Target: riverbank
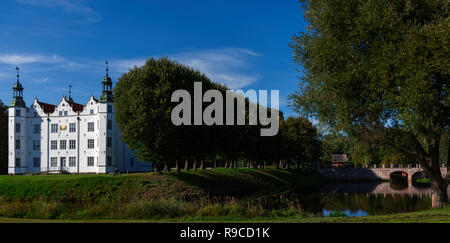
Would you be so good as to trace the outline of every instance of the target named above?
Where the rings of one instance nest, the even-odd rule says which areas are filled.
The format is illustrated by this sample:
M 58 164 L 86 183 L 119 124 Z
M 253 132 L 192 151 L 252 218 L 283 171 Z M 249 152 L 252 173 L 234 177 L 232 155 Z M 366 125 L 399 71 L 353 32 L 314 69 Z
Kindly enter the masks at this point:
M 241 168 L 239 169 L 218 169 L 214 171 L 193 171 L 178 173 L 174 172 L 162 175 L 153 173 L 112 176 L 108 175 L 72 175 L 28 176 L 0 176 L 0 217 L 10 218 L 75 220 L 170 220 L 192 218 L 228 217 L 241 218 L 280 218 L 305 215 L 300 205 L 292 204 L 276 210 L 267 210 L 261 207 L 259 201 L 252 201 L 251 199 L 270 192 L 271 194 L 282 193 L 285 188 L 303 190 L 320 187 L 328 180 L 308 171 L 265 169 L 267 170 Z
M 358 217 L 334 217 L 325 218 L 311 217 L 275 219 L 255 219 L 251 220 L 247 219 L 229 219 L 225 218 L 197 219 L 171 220 L 50 220 L 28 219 L 22 219 L 0 218 L 0 223 L 212 223 L 216 222 L 221 223 L 450 223 L 450 206 L 442 209 L 435 209 L 418 212 L 398 214 L 378 216 Z

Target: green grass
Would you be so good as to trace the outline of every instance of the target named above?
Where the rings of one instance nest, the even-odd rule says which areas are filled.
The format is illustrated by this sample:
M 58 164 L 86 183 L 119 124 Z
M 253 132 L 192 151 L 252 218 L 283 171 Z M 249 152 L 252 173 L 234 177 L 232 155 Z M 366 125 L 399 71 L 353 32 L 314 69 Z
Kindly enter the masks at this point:
M 450 223 L 450 206 L 442 209 L 435 209 L 419 212 L 379 216 L 357 217 L 352 218 L 348 217 L 330 217 L 326 218 L 310 217 L 299 217 L 273 218 L 259 218 L 251 219 L 227 217 L 214 217 L 175 219 L 151 220 L 50 220 L 28 219 L 22 219 L 0 218 L 0 223 L 87 223 L 167 223 L 178 223 L 182 222 L 189 223 L 268 223 Z
M 240 218 L 269 217 L 285 217 L 304 214 L 300 207 L 296 205 L 291 205 L 287 208 L 271 211 L 263 209 L 256 204 L 252 204 L 241 199 L 279 190 L 313 185 L 318 186 L 327 181 L 316 175 L 306 175 L 302 172 L 270 169 L 265 170 L 240 168 L 242 169 L 218 169 L 214 171 L 193 171 L 178 173 L 171 173 L 163 175 L 150 173 L 146 174 L 135 174 L 115 176 L 105 175 L 58 175 L 26 176 L 0 176 L 0 217 L 13 218 L 39 219 L 86 220 L 94 219 L 113 220 L 131 219 L 136 220 L 154 220 L 202 217 L 233 217 Z
M 337 214 L 333 217 L 321 218 L 305 213 L 300 205 L 293 204 L 276 210 L 267 210 L 248 200 L 268 193 L 281 194 L 287 189 L 303 190 L 319 187 L 329 181 L 319 176 L 306 172 L 300 172 L 292 170 L 260 169 L 239 168 L 241 169 L 218 169 L 214 171 L 193 171 L 160 175 L 151 173 L 114 176 L 106 175 L 64 175 L 20 176 L 0 176 L 0 222 L 145 222 L 269 222 L 284 223 L 297 222 L 301 223 L 346 222 L 352 223 L 363 222 L 450 222 L 450 208 L 431 210 L 420 212 L 382 216 L 374 216 L 355 218 L 341 217 Z

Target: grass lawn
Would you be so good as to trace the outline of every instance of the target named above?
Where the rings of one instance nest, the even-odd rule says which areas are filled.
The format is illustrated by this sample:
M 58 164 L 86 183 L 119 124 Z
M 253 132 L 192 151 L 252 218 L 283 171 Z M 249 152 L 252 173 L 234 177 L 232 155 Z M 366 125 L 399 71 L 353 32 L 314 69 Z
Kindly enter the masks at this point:
M 450 206 L 442 209 L 435 209 L 419 212 L 379 216 L 357 217 L 349 218 L 351 217 L 321 218 L 313 217 L 268 219 L 244 219 L 221 217 L 201 218 L 196 218 L 172 220 L 47 220 L 25 219 L 20 219 L 0 218 L 0 223 L 86 223 L 156 223 L 220 223 L 450 223 Z
M 450 208 L 403 214 L 354 218 L 337 217 L 320 218 L 305 214 L 300 208 L 292 207 L 269 211 L 261 209 L 258 205 L 251 205 L 240 199 L 261 194 L 282 192 L 284 188 L 294 188 L 301 191 L 303 187 L 319 187 L 329 181 L 315 174 L 293 170 L 259 169 L 238 168 L 240 169 L 224 169 L 171 173 L 162 175 L 150 173 L 114 176 L 108 175 L 58 175 L 26 176 L 0 176 L 0 222 L 16 223 L 43 222 L 94 222 L 168 222 L 253 222 L 258 223 L 267 222 L 286 223 L 297 222 L 301 223 L 344 222 L 450 222 Z

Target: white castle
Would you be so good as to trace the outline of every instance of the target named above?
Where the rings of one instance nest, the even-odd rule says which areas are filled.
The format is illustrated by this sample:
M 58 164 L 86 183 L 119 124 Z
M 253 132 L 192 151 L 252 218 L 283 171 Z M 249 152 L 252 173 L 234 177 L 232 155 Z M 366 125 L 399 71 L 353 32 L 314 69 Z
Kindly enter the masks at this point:
M 19 69 L 17 68 L 17 81 L 13 88 L 14 96 L 9 108 L 9 151 L 8 174 L 22 174 L 47 172 L 58 173 L 96 173 L 101 174 L 114 172 L 116 168 L 121 172 L 138 172 L 151 171 L 151 163 L 139 162 L 131 149 L 120 140 L 120 133 L 115 120 L 112 87 L 113 83 L 109 76 L 107 67 L 105 77 L 102 82 L 102 95 L 98 100 L 91 96 L 88 102 L 84 105 L 73 102 L 70 89 L 68 99 L 64 96 L 57 106 L 41 102 L 36 98 L 28 109 L 23 99 L 23 88 L 19 80 Z

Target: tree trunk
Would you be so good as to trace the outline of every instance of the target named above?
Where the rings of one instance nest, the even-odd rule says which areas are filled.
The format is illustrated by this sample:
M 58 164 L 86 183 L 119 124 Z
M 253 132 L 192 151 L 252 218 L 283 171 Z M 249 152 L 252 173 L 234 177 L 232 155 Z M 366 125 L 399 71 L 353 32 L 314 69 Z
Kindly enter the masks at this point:
M 283 167 L 283 162 L 281 160 L 279 163 L 279 168 L 282 169 Z
M 176 161 L 176 172 L 179 173 L 180 171 L 179 161 L 177 159 Z
M 225 168 L 228 168 L 228 161 L 225 161 Z
M 217 166 L 217 162 L 215 159 L 213 162 L 213 169 L 216 170 Z
M 184 171 L 188 171 L 189 169 L 189 163 L 187 159 L 185 162 Z
M 193 166 L 193 170 L 196 171 L 197 167 L 197 160 L 194 160 Z
M 447 193 L 448 183 L 444 182 L 443 183 L 439 183 L 434 181 L 433 180 L 431 184 L 432 192 L 432 207 L 435 208 L 441 208 L 447 206 L 449 202 Z
M 159 166 L 155 163 L 153 163 L 153 170 L 156 174 L 157 173 L 159 172 L 158 167 Z
M 169 172 L 168 166 L 167 162 L 164 162 L 164 172 L 167 173 Z
M 200 165 L 200 169 L 203 170 L 205 169 L 204 164 L 204 160 L 202 160 Z

